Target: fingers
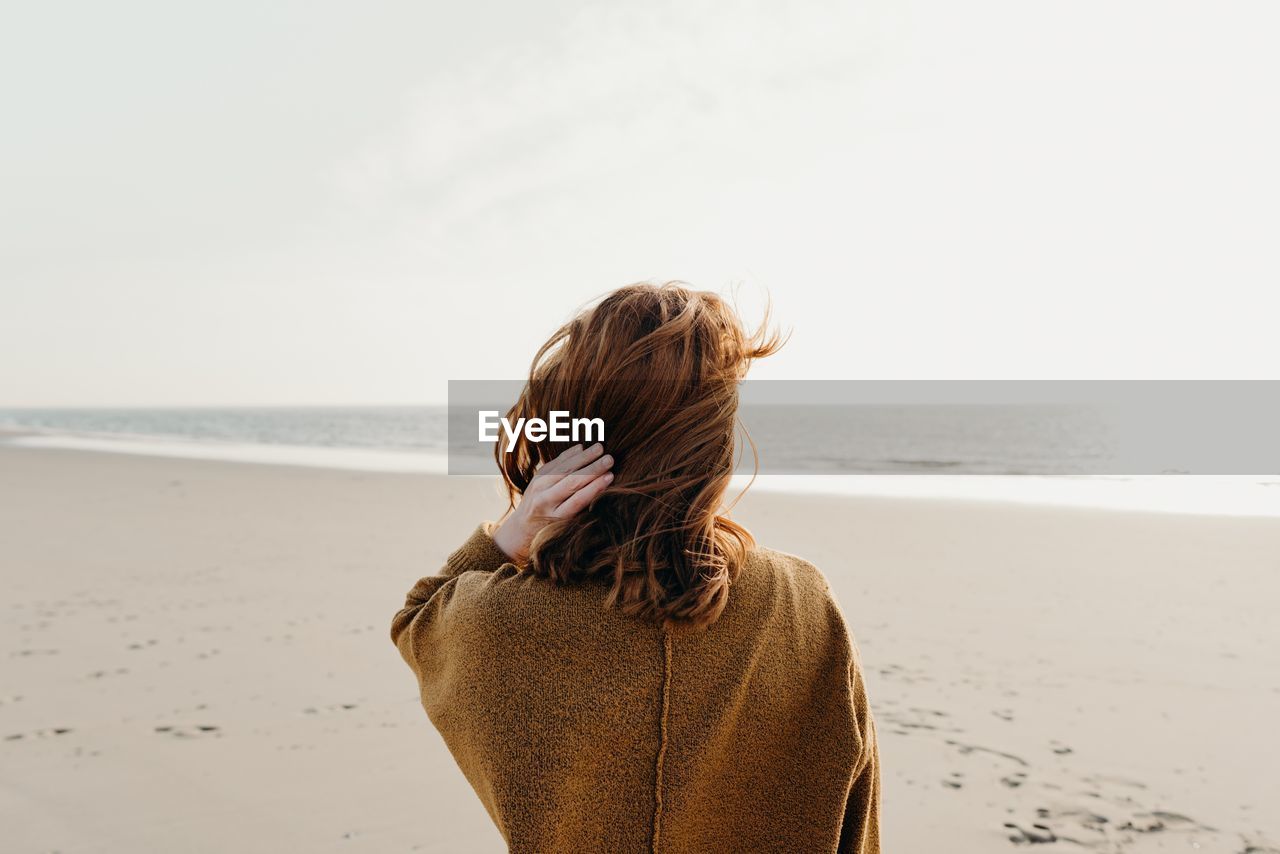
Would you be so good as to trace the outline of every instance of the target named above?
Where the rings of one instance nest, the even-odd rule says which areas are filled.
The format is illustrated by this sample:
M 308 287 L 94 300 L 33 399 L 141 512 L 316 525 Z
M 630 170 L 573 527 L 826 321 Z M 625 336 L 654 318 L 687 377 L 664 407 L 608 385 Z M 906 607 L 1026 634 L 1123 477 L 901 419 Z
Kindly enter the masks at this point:
M 576 465 L 579 460 L 585 463 L 576 470 L 559 474 L 557 479 L 542 491 L 548 506 L 557 506 L 568 499 L 571 495 L 584 488 L 596 478 L 605 473 L 610 469 L 614 461 L 611 455 L 601 456 L 590 462 L 586 462 L 587 454 L 583 453 L 571 465 Z
M 584 449 L 581 443 L 570 448 L 538 470 L 537 477 L 543 480 L 543 488 L 560 481 L 564 476 L 577 472 L 586 466 L 599 459 L 603 453 L 603 447 L 600 442 Z
M 574 445 L 567 449 L 555 458 L 543 464 L 538 470 L 538 475 L 543 475 L 554 474 L 558 472 L 563 471 L 566 465 L 583 452 L 583 445 L 580 443 Z
M 539 466 L 537 470 L 537 476 L 552 479 L 554 475 L 564 472 L 569 464 L 584 451 L 582 444 L 577 444 L 565 450 L 557 457 Z
M 613 479 L 613 472 L 605 471 L 591 479 L 559 505 L 553 513 L 556 518 L 572 517 L 588 507 L 592 501 L 606 489 Z

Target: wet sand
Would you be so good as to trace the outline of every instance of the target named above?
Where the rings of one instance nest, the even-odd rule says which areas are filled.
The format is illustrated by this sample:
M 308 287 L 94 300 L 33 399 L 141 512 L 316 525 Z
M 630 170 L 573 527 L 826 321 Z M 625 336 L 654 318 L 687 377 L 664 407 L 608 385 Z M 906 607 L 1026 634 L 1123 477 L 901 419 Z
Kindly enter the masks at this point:
M 418 576 L 431 573 L 479 519 L 496 517 L 502 506 L 492 481 L 0 447 L 0 818 L 6 851 L 502 851 L 500 838 L 419 706 L 414 681 L 387 638 L 389 620 Z M 984 854 L 1033 845 L 1039 850 L 1280 852 L 1280 814 L 1274 794 L 1280 758 L 1280 520 L 1027 507 L 1001 503 L 753 494 L 743 499 L 736 514 L 767 545 L 806 556 L 826 571 L 859 640 L 883 744 L 886 852 Z

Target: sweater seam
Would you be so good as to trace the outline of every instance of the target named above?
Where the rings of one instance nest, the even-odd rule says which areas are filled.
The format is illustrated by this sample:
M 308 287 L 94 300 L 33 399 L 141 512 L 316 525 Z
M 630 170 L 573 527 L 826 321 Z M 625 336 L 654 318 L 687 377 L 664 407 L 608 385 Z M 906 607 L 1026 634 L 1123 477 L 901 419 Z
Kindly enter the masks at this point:
M 672 667 L 672 645 L 670 630 L 665 625 L 662 630 L 663 646 L 663 674 L 659 728 L 660 739 L 655 766 L 655 786 L 652 843 L 651 850 L 652 854 L 658 854 L 660 841 L 663 804 L 662 796 L 664 763 L 667 745 L 668 727 L 668 715 L 670 698 Z

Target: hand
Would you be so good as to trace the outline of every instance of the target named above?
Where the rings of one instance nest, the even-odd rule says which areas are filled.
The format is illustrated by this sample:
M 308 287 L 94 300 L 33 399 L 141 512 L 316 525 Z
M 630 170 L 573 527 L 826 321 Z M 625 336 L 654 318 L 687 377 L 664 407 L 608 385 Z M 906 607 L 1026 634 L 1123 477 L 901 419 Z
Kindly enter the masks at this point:
M 610 470 L 614 458 L 603 454 L 603 446 L 598 443 L 586 449 L 580 444 L 567 449 L 559 457 L 539 467 L 515 508 L 502 522 L 492 537 L 502 551 L 518 565 L 523 565 L 528 556 L 528 550 L 536 533 L 552 521 L 574 516 L 587 507 L 612 482 L 613 474 Z

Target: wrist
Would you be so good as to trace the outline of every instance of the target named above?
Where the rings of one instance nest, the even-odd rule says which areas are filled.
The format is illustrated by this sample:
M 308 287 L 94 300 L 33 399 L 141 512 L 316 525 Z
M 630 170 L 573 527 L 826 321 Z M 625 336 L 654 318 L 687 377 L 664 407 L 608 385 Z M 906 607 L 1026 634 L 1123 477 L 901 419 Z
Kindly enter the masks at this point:
M 501 523 L 492 535 L 493 541 L 504 554 L 513 562 L 519 564 L 523 562 L 524 558 L 517 539 L 514 535 L 513 525 L 508 520 Z

